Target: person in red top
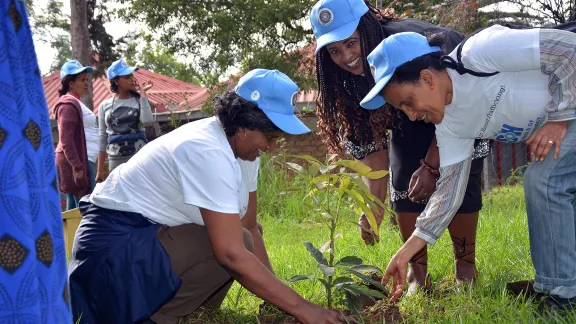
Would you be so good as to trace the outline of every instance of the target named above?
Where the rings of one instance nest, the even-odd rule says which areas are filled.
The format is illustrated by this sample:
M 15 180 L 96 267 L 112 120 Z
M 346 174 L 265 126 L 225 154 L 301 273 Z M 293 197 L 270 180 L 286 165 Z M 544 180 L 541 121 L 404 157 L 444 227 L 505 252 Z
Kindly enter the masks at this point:
M 76 59 L 65 63 L 61 69 L 62 86 L 59 90 L 60 99 L 53 112 L 53 117 L 58 121 L 59 139 L 58 145 L 55 151 L 57 167 L 61 192 L 67 194 L 67 210 L 76 208 L 80 198 L 92 192 L 93 166 L 88 158 L 84 121 L 83 104 L 80 98 L 88 93 L 88 73 L 92 72 L 93 68 L 83 66 Z

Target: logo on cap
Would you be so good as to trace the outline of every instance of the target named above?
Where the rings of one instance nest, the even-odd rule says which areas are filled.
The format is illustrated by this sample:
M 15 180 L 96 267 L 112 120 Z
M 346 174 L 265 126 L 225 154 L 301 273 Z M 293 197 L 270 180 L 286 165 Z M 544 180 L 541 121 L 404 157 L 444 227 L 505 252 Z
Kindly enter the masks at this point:
M 123 67 L 128 67 L 129 66 L 127 62 L 123 60 L 122 59 L 121 64 Z
M 294 92 L 291 98 L 291 104 L 294 109 L 296 106 L 297 100 L 297 96 L 298 92 Z
M 253 91 L 251 94 L 251 99 L 254 101 L 258 101 L 260 97 L 260 95 L 259 91 Z
M 320 23 L 325 26 L 330 24 L 333 20 L 333 14 L 331 10 L 330 9 L 324 8 L 319 11 L 318 16 Z
M 75 65 L 80 66 L 78 67 L 82 67 L 82 64 L 80 62 L 76 61 Z

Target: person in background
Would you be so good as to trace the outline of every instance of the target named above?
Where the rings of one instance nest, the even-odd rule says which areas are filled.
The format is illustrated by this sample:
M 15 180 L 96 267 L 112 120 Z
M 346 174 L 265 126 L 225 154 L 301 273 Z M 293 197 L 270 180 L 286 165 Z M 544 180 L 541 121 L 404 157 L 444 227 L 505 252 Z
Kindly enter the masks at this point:
M 67 277 L 66 258 L 55 156 L 47 104 L 30 25 L 25 1 L 0 0 L 0 81 L 0 316 L 0 323 L 72 323 Z
M 80 207 L 83 218 L 76 234 L 70 264 L 70 281 L 73 315 L 83 323 L 141 323 L 177 324 L 182 317 L 192 313 L 202 306 L 218 309 L 234 280 L 259 297 L 292 315 L 302 324 L 335 324 L 344 321 L 339 314 L 307 301 L 274 275 L 257 222 L 257 186 L 259 155 L 275 148 L 277 138 L 284 133 L 296 135 L 311 131 L 294 115 L 295 99 L 298 92 L 298 86 L 284 74 L 276 70 L 254 69 L 239 80 L 236 88 L 216 97 L 214 101 L 216 116 L 189 123 L 151 142 L 126 163 L 113 170 L 105 181 L 97 185 L 92 195 L 81 200 Z
M 76 60 L 72 60 L 65 63 L 60 70 L 61 86 L 59 90 L 60 99 L 53 112 L 54 116 L 58 123 L 59 141 L 56 150 L 56 162 L 58 169 L 61 191 L 66 194 L 66 210 L 77 208 L 79 199 L 92 191 L 95 178 L 94 167 L 98 154 L 98 144 L 99 140 L 97 123 L 95 115 L 80 99 L 88 93 L 89 74 L 94 70 L 90 67 L 86 67 Z
M 123 58 L 112 63 L 107 72 L 110 83 L 110 88 L 114 95 L 100 104 L 98 114 L 99 134 L 100 138 L 99 145 L 98 165 L 96 179 L 97 183 L 102 182 L 106 177 L 105 161 L 108 157 L 108 166 L 110 172 L 120 165 L 126 162 L 140 150 L 147 142 L 145 134 L 145 126 L 153 122 L 153 117 L 149 100 L 146 96 L 146 92 L 154 85 L 150 80 L 139 86 L 133 74 L 139 67 L 130 67 Z

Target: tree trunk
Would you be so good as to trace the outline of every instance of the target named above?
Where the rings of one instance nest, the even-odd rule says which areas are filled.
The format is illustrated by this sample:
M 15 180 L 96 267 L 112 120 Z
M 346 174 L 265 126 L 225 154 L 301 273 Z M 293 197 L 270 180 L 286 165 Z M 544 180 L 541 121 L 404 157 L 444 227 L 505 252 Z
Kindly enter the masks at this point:
M 70 32 L 71 36 L 72 53 L 72 57 L 80 62 L 83 66 L 92 66 L 92 51 L 88 28 L 88 19 L 87 0 L 70 0 L 71 16 Z M 93 110 L 92 80 L 89 77 L 89 90 L 87 95 L 83 99 L 84 102 L 89 109 Z

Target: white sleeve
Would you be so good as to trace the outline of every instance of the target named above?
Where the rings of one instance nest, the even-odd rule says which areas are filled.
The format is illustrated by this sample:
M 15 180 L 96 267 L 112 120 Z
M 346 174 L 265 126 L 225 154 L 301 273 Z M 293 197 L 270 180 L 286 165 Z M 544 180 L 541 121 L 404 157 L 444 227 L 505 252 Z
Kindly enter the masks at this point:
M 514 72 L 530 70 L 540 70 L 539 28 L 527 29 L 511 29 L 503 26 L 495 25 L 480 32 L 466 41 L 462 50 L 462 61 L 465 67 L 480 72 Z
M 440 167 L 444 167 L 458 163 L 464 161 L 472 155 L 474 148 L 474 139 L 466 139 L 450 137 L 439 136 L 437 131 L 436 135 L 437 137 L 437 145 L 439 149 L 440 163 Z
M 107 128 L 105 120 L 105 108 L 107 101 L 103 101 L 100 105 L 98 111 L 99 144 L 99 152 L 106 152 L 108 137 Z
M 173 157 L 178 173 L 182 191 L 184 203 L 211 210 L 217 212 L 233 214 L 239 214 L 239 209 L 240 172 L 235 161 L 229 159 L 224 152 L 218 149 L 212 149 L 201 151 L 189 147 L 194 144 L 185 142 L 175 149 Z
M 243 181 L 245 181 L 246 187 L 248 190 L 248 192 L 253 192 L 257 190 L 258 177 L 259 171 L 259 163 L 260 161 L 258 157 L 255 161 L 250 161 L 238 160 L 239 165 L 242 172 Z

